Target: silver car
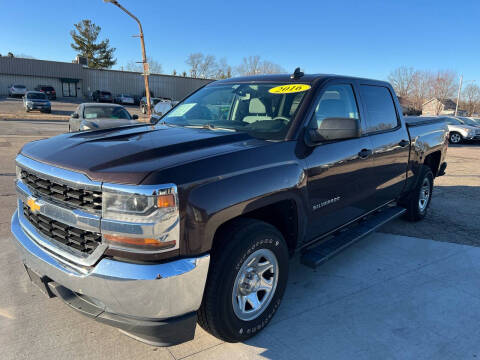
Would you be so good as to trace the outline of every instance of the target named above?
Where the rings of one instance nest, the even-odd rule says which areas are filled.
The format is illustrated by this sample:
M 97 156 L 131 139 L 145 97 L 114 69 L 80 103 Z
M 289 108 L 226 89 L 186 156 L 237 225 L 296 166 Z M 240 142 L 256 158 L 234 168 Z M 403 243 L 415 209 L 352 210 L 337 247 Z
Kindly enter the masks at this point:
M 26 93 L 28 90 L 26 86 L 24 85 L 17 84 L 13 84 L 8 87 L 8 96 L 11 97 L 23 97 Z
M 29 112 L 34 110 L 38 110 L 42 112 L 51 113 L 51 104 L 47 97 L 43 92 L 37 91 L 27 91 L 23 97 L 23 105 L 26 112 Z
M 461 117 L 455 117 L 445 117 L 444 118 L 448 125 L 449 131 L 449 139 L 450 143 L 454 144 L 458 144 L 463 141 L 470 140 L 480 140 L 480 126 L 473 120 L 467 118 Z
M 132 96 L 125 94 L 119 94 L 114 98 L 114 102 L 120 104 L 129 104 L 133 105 L 134 103 L 134 99 Z
M 82 103 L 72 114 L 69 120 L 69 132 L 80 131 L 96 130 L 100 129 L 113 128 L 121 126 L 139 124 L 137 115 L 131 115 L 123 106 L 115 104 L 89 103 Z

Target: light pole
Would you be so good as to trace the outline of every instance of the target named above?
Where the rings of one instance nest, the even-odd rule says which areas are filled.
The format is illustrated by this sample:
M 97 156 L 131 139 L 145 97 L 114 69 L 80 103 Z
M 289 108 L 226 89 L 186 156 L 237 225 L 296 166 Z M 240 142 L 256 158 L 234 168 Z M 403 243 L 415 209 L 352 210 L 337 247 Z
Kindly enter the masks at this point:
M 463 73 L 460 78 L 460 81 L 458 90 L 456 106 L 455 111 L 455 116 L 457 116 L 458 109 L 460 97 L 462 85 L 463 79 Z
M 120 4 L 119 4 L 117 0 L 104 0 L 104 2 L 111 3 L 117 6 L 135 20 L 138 24 L 140 32 L 139 36 L 141 41 L 142 53 L 142 57 L 143 71 L 145 86 L 147 105 L 147 113 L 149 117 L 151 114 L 151 101 L 149 87 L 149 82 L 148 78 L 149 68 L 147 60 L 142 26 L 138 18 L 126 9 Z

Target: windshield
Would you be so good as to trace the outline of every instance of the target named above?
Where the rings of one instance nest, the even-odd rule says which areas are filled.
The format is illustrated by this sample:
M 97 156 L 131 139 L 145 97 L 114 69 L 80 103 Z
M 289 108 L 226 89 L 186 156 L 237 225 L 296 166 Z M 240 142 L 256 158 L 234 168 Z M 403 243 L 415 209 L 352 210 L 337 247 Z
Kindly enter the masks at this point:
M 46 95 L 42 93 L 28 93 L 27 95 L 27 99 L 46 99 Z
M 27 86 L 21 85 L 16 84 L 18 85 L 13 85 L 14 88 L 23 89 L 27 88 L 25 87 Z
M 179 104 L 162 119 L 162 123 L 188 127 L 203 127 L 211 129 L 225 129 L 250 133 L 253 137 L 270 140 L 279 140 L 284 138 L 301 103 L 310 86 L 305 84 L 226 84 L 205 87 L 194 94 Z
M 99 119 L 101 118 L 106 119 L 125 119 L 130 120 L 131 118 L 129 113 L 124 108 L 116 106 L 89 106 L 84 108 L 84 119 Z

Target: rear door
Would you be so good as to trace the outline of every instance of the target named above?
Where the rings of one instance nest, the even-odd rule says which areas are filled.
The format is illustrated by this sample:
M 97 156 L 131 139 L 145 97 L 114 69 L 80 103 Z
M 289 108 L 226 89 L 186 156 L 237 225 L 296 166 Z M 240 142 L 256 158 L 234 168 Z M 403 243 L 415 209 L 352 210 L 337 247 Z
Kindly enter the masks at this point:
M 382 83 L 368 82 L 360 82 L 359 87 L 360 95 L 366 116 L 366 128 L 365 133 L 371 140 L 373 147 L 373 159 L 375 170 L 375 202 L 378 207 L 396 198 L 401 194 L 406 182 L 407 171 L 410 149 L 409 135 L 404 122 L 401 121 L 399 108 L 394 100 L 393 90 Z
M 307 241 L 311 240 L 339 227 L 373 209 L 372 200 L 372 187 L 375 175 L 371 156 L 372 146 L 368 136 L 358 138 L 326 142 L 313 147 L 305 159 L 307 166 L 307 184 L 310 206 L 310 212 Z M 315 103 L 315 110 L 312 117 L 309 121 L 316 121 L 318 125 L 323 119 L 333 117 L 346 118 L 357 118 L 364 122 L 361 109 L 358 104 L 354 90 L 354 84 L 348 81 L 330 82 L 321 91 Z

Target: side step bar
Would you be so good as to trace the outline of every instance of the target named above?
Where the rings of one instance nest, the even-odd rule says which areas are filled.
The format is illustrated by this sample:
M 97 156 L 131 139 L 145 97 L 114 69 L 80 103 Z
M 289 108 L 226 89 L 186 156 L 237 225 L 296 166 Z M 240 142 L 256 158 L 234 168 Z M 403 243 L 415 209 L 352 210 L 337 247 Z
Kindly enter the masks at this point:
M 406 212 L 407 209 L 397 206 L 387 208 L 367 217 L 365 220 L 352 227 L 340 232 L 331 238 L 321 243 L 306 250 L 301 257 L 301 263 L 314 269 L 321 264 L 329 260 L 340 252 L 388 222 L 400 216 Z

